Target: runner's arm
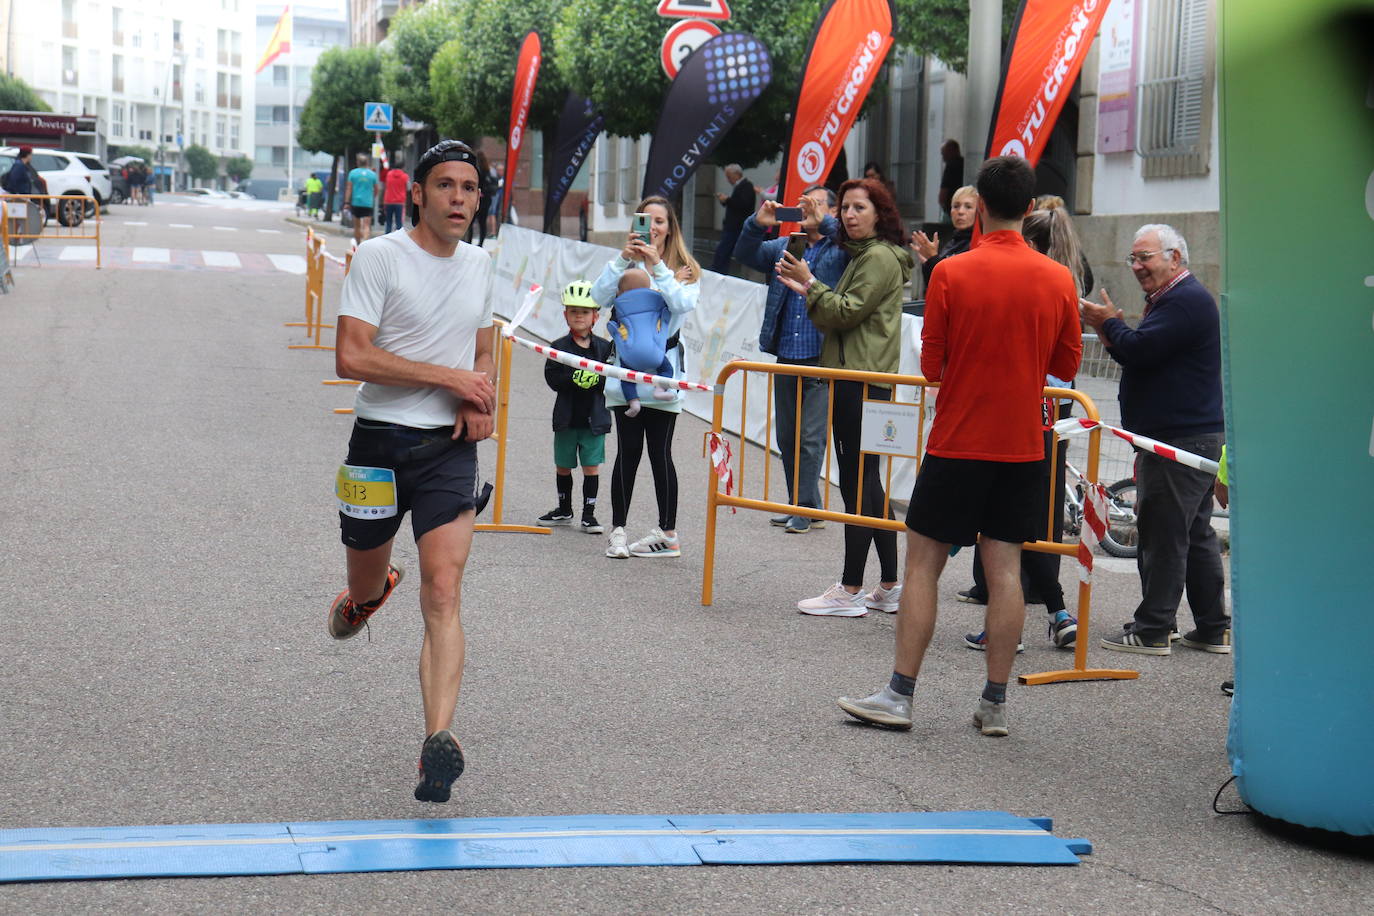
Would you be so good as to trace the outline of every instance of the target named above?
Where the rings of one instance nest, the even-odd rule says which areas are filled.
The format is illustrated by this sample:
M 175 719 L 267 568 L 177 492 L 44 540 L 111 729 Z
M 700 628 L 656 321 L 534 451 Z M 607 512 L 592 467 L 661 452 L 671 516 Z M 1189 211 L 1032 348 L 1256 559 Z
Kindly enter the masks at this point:
M 455 424 L 454 439 L 465 435 L 469 441 L 480 441 L 491 436 L 494 430 L 493 410 L 483 410 L 481 406 L 465 399 L 460 403 Z M 490 380 L 495 377 L 494 352 L 494 340 L 496 333 L 494 326 L 478 328 L 474 361 L 474 372 L 481 374 L 484 379 Z
M 491 333 L 479 333 L 473 371 L 452 368 L 409 360 L 377 347 L 373 342 L 378 330 L 376 326 L 350 316 L 338 316 L 336 335 L 336 373 L 341 377 L 390 386 L 434 388 L 448 391 L 478 412 L 489 415 L 495 408 L 495 390 L 491 380 L 493 369 Z

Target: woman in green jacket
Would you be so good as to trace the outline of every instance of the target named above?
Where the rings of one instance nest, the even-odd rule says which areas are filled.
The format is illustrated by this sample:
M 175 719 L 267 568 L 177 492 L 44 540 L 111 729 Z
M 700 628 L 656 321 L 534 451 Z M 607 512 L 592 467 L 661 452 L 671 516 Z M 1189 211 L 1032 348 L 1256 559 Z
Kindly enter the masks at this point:
M 905 233 L 895 201 L 883 183 L 870 179 L 846 181 L 840 188 L 840 238 L 852 259 L 834 290 L 814 278 L 806 264 L 785 253 L 776 270 L 784 285 L 805 297 L 809 318 L 825 334 L 819 365 L 832 368 L 885 373 L 899 372 L 903 294 L 914 264 L 904 244 Z M 798 602 L 798 609 L 813 616 L 865 617 L 870 608 L 896 614 L 900 596 L 895 532 L 856 525 L 846 525 L 843 573 L 840 581 L 819 596 Z M 891 400 L 891 385 L 837 379 L 832 394 L 832 437 L 837 457 L 840 487 L 846 513 L 885 517 L 885 500 L 878 457 L 862 458 L 859 447 L 864 400 Z M 863 581 L 870 543 L 876 548 L 880 565 L 880 584 L 871 592 L 864 592 Z M 861 464 L 863 505 L 857 502 Z

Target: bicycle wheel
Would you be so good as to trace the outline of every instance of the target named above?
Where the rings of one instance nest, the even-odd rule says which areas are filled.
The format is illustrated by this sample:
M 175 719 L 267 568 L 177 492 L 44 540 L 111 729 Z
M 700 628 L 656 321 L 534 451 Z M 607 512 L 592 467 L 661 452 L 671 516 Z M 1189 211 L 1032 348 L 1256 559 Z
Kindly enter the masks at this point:
M 1108 524 L 1106 533 L 1101 542 L 1102 548 L 1110 555 L 1122 558 L 1135 558 L 1138 552 L 1138 537 L 1136 507 L 1136 483 L 1134 479 L 1128 478 L 1113 483 L 1107 488 L 1108 498 Z

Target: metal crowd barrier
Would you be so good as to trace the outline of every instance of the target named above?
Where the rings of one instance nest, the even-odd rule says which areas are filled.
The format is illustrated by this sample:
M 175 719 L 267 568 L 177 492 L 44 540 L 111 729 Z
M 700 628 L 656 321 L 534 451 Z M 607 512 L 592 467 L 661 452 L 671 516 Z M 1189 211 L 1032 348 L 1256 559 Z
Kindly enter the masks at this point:
M 92 240 L 95 244 L 97 269 L 101 268 L 101 220 L 100 203 L 92 198 L 81 195 L 65 195 L 57 196 L 37 194 L 23 195 L 4 194 L 0 196 L 7 204 L 21 203 L 27 206 L 26 218 L 7 217 L 8 227 L 6 247 L 33 243 L 40 239 L 69 241 Z M 82 214 L 76 225 L 62 225 L 59 219 L 43 220 L 45 201 L 53 201 L 55 210 L 60 212 L 65 208 Z M 92 215 L 85 216 L 85 207 L 93 207 Z
M 735 493 L 724 493 L 714 467 L 709 474 L 701 604 L 709 606 L 713 599 L 715 544 L 718 509 L 726 507 L 792 515 L 896 531 L 907 530 L 902 520 L 848 513 L 830 509 L 830 485 L 823 486 L 822 507 L 818 509 L 770 499 L 773 380 L 778 375 L 825 379 L 829 384 L 823 485 L 830 480 L 835 380 L 892 385 L 914 386 L 919 389 L 917 402 L 881 401 L 884 406 L 915 406 L 920 422 L 915 453 L 909 456 L 918 462 L 924 453 L 928 392 L 940 386 L 921 377 L 739 360 L 726 364 L 717 376 L 710 436 L 722 436 L 726 387 L 734 376 L 741 376 L 740 429 L 745 431 L 749 404 L 749 374 L 765 375 L 767 399 L 762 485 L 759 496 L 747 496 L 747 450 L 739 436 L 738 467 L 733 476 Z M 1080 576 L 1077 611 L 1078 625 L 1073 668 L 1018 676 L 1022 684 L 1040 684 L 1066 681 L 1138 678 L 1138 672 L 1120 669 L 1094 669 L 1086 667 L 1091 617 L 1091 582 Z M 1025 544 L 1024 549 L 1067 556 L 1077 562 L 1078 544 L 1053 541 L 1054 513 L 1064 511 L 1055 501 L 1057 461 L 1049 481 L 1050 507 L 1046 520 L 1046 538 Z M 1062 401 L 1076 401 L 1089 419 L 1100 419 L 1092 398 L 1077 390 L 1046 387 L 1043 396 L 1054 401 L 1055 417 Z M 1091 483 L 1097 482 L 1101 439 L 1100 430 L 1090 431 L 1085 479 Z M 801 425 L 799 421 L 793 448 L 793 495 L 799 492 Z M 883 460 L 884 456 L 861 452 L 855 505 L 862 507 L 864 461 Z M 886 456 L 884 516 L 890 507 L 893 457 Z M 796 417 L 801 418 L 802 385 L 797 385 Z M 1052 437 L 1051 446 L 1057 450 L 1058 437 Z

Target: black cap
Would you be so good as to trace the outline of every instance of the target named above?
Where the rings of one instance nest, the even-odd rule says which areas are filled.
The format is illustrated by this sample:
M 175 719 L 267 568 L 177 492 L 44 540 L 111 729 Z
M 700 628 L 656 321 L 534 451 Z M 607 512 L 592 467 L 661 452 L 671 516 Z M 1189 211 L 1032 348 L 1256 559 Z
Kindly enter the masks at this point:
M 422 184 L 431 170 L 440 163 L 448 161 L 468 162 L 480 174 L 480 168 L 476 155 L 468 145 L 461 141 L 453 139 L 446 139 L 440 141 L 422 154 L 415 167 L 413 181 Z M 411 203 L 411 221 L 413 226 L 418 224 L 418 206 Z

